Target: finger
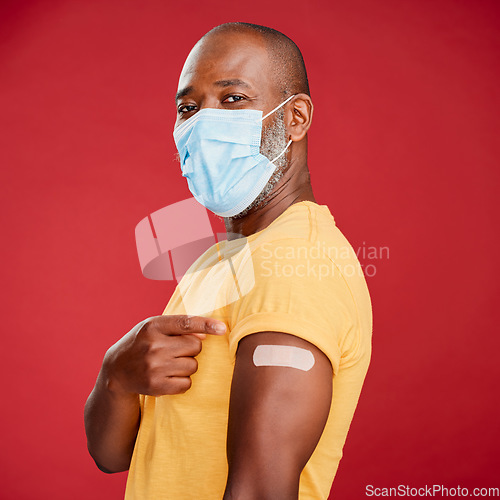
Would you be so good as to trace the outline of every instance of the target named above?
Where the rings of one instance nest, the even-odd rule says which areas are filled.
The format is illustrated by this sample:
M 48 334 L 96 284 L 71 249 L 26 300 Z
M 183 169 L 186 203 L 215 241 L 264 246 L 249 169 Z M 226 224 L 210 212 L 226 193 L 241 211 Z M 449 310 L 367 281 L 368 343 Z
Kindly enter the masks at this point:
M 193 357 L 187 356 L 174 358 L 165 369 L 168 369 L 168 376 L 175 377 L 188 377 L 194 374 L 198 369 L 198 364 L 197 360 Z
M 158 392 L 158 395 L 165 395 L 180 394 L 184 393 L 191 387 L 192 383 L 190 377 L 165 377 L 161 385 L 156 392 Z
M 168 352 L 168 356 L 171 358 L 193 357 L 197 355 L 201 352 L 202 348 L 202 343 L 200 339 L 195 335 L 178 335 L 180 336 L 175 336 L 170 340 Z
M 192 335 L 201 339 L 202 340 L 206 339 L 206 334 L 202 333 L 193 333 L 190 335 Z
M 161 332 L 166 335 L 181 335 L 197 333 L 223 335 L 226 330 L 226 326 L 224 322 L 210 318 L 200 316 L 186 315 L 163 315 L 155 318 L 158 326 Z

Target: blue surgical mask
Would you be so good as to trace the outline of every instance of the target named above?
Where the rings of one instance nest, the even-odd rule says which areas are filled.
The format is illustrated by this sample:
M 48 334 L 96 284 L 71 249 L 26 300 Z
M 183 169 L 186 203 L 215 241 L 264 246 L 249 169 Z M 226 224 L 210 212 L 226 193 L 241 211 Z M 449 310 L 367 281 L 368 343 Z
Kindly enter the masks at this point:
M 274 162 L 285 153 L 292 141 L 290 140 L 284 150 L 271 161 L 260 153 L 262 121 L 289 101 L 294 94 L 266 115 L 262 117 L 262 111 L 249 109 L 233 110 L 207 108 L 202 109 L 174 130 L 174 138 L 180 157 L 182 175 L 187 178 L 189 188 L 195 199 L 209 210 L 222 217 L 231 217 L 241 212 L 254 201 L 266 185 L 276 168 Z

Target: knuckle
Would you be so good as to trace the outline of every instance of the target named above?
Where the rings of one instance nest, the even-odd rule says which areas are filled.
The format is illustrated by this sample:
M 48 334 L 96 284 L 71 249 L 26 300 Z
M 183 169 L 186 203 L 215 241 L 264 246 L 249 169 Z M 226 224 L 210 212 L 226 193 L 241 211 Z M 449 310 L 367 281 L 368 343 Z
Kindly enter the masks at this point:
M 162 384 L 157 386 L 156 391 L 164 395 L 171 395 L 180 394 L 186 392 L 190 388 L 191 384 L 190 379 L 186 380 L 186 377 L 167 377 L 166 381 Z
M 196 355 L 200 353 L 202 348 L 202 341 L 197 337 L 193 335 L 186 335 L 178 338 L 179 346 L 179 351 L 181 351 L 184 356 L 192 356 Z
M 158 317 L 153 317 L 149 318 L 143 322 L 141 327 L 138 331 L 136 336 L 139 338 L 144 338 L 142 339 L 150 338 L 151 334 L 158 329 Z
M 142 360 L 141 358 L 141 363 L 144 367 L 146 373 L 152 370 L 157 364 L 158 351 L 156 347 L 146 343 L 143 347 L 141 354 Z
M 178 320 L 178 325 L 180 330 L 183 331 L 188 331 L 191 329 L 192 321 L 190 316 L 184 315 L 186 316 L 180 316 Z
M 197 354 L 201 353 L 202 347 L 202 342 L 200 338 L 193 335 L 185 337 L 187 342 L 188 342 L 188 346 L 191 350 Z
M 197 372 L 198 368 L 198 361 L 193 357 L 189 363 L 190 365 L 189 370 L 191 374 Z
M 192 384 L 192 381 L 190 377 L 184 377 L 180 379 L 179 386 L 179 393 L 184 393 L 191 388 Z
M 200 355 L 201 349 L 203 344 L 202 344 L 200 339 L 195 337 L 195 342 L 191 344 L 194 357 L 195 355 L 196 357 L 199 353 Z
M 163 347 L 159 342 L 155 341 L 149 341 L 145 346 L 145 354 L 149 357 L 151 357 L 157 354 L 162 348 Z
M 149 318 L 144 321 L 144 326 L 147 328 L 145 329 L 153 328 L 157 328 L 158 324 L 158 316 L 154 316 Z

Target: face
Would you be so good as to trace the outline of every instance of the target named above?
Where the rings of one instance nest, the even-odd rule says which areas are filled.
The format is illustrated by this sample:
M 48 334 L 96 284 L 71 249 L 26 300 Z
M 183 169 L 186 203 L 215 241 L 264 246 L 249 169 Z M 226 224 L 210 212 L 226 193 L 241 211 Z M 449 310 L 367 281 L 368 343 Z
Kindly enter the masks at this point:
M 236 109 L 251 109 L 262 110 L 264 115 L 276 107 L 283 99 L 272 77 L 271 65 L 264 42 L 255 33 L 240 33 L 222 32 L 210 36 L 195 46 L 189 55 L 182 70 L 176 97 L 177 116 L 175 128 L 203 109 L 210 108 L 238 110 Z M 271 160 L 277 157 L 287 145 L 287 137 L 283 109 L 281 108 L 263 121 L 261 152 Z M 282 155 L 275 163 L 277 168 L 266 186 L 254 202 L 236 217 L 241 217 L 260 204 L 266 199 L 280 178 L 287 164 L 286 155 Z

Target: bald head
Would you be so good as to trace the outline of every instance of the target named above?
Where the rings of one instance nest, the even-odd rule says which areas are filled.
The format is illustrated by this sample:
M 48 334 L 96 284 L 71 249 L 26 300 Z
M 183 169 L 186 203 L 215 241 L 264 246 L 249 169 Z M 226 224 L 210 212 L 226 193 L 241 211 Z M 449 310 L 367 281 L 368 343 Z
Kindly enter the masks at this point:
M 282 33 L 274 29 L 268 27 L 255 24 L 240 22 L 231 22 L 222 24 L 212 29 L 201 38 L 199 43 L 214 35 L 228 33 L 245 35 L 253 35 L 259 37 L 264 42 L 270 64 L 270 69 L 273 81 L 281 97 L 287 97 L 294 94 L 302 93 L 310 95 L 310 92 L 305 64 L 301 52 L 296 44 L 288 37 Z

